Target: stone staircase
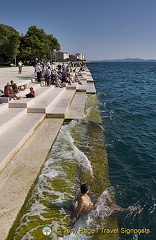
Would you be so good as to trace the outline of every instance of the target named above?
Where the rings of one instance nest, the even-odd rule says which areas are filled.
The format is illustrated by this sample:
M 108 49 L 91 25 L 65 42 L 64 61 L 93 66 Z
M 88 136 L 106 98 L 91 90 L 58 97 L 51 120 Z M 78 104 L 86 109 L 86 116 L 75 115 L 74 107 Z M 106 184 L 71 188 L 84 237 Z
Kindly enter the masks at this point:
M 82 86 L 76 83 L 69 85 L 65 88 L 60 88 L 53 86 L 47 87 L 41 85 L 35 82 L 29 82 L 27 89 L 25 91 L 21 91 L 18 95 L 22 97 L 20 100 L 9 100 L 4 98 L 3 102 L 0 106 L 0 173 L 29 138 L 35 130 L 42 122 L 46 118 L 81 119 L 84 115 L 85 101 L 86 93 L 96 93 L 94 82 L 91 78 L 90 72 L 85 72 L 82 76 L 80 80 L 82 82 Z M 26 98 L 25 96 L 29 91 L 29 87 L 33 87 L 36 93 L 35 98 Z
M 69 109 L 71 103 L 76 91 L 76 89 L 68 89 L 61 95 L 61 99 L 60 97 L 57 102 L 47 111 L 46 116 L 46 117 L 51 118 L 66 118 L 66 115 Z
M 58 88 L 53 86 L 47 87 L 41 87 L 38 83 L 29 81 L 27 90 L 19 92 L 19 94 L 23 99 L 10 101 L 6 98 L 2 98 L 3 102 L 0 106 L 0 168 L 1 196 L 1 220 L 0 233 L 1 239 L 5 239 L 17 216 L 20 210 L 23 205 L 28 193 L 36 178 L 44 162 L 53 142 L 54 142 L 59 130 L 61 127 L 64 119 L 81 119 L 84 115 L 85 102 L 87 93 L 96 93 L 93 81 L 89 71 L 85 71 L 80 80 L 84 84 L 80 85 L 75 83 L 64 88 Z M 29 92 L 29 87 L 33 87 L 36 93 L 36 97 L 32 99 L 28 99 L 24 96 Z M 21 195 L 19 199 L 19 191 Z
M 38 100 L 34 99 L 34 102 L 27 108 L 27 112 L 30 113 L 46 113 L 49 109 L 51 107 L 57 102 L 60 97 L 61 99 L 62 94 L 67 91 L 66 90 L 65 88 L 53 88 L 49 90 L 49 92 L 45 93 L 47 94 L 43 96 L 39 99 Z

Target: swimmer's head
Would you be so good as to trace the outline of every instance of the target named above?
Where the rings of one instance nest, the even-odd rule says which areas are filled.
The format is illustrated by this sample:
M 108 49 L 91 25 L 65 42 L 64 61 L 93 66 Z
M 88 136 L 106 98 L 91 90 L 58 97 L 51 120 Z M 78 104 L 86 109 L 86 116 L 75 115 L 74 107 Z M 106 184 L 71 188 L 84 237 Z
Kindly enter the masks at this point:
M 80 190 L 81 188 L 81 193 L 83 194 L 87 193 L 87 192 L 89 189 L 89 185 L 87 183 L 83 183 L 85 184 L 82 184 Z

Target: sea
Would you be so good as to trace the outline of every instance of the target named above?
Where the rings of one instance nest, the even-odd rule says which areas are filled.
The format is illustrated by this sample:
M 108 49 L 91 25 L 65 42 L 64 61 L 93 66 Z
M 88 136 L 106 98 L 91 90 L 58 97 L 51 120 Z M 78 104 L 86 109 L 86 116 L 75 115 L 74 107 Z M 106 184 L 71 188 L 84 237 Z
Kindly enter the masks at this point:
M 106 140 L 106 147 L 108 156 L 109 172 L 109 178 L 115 192 L 115 197 L 118 204 L 125 207 L 133 205 L 140 205 L 141 210 L 139 214 L 135 215 L 129 215 L 125 217 L 125 214 L 118 215 L 118 226 L 121 230 L 120 238 L 124 240 L 134 239 L 145 240 L 156 240 L 156 62 L 99 62 L 97 63 L 91 63 L 87 65 L 91 72 L 95 82 L 104 132 Z M 134 229 L 133 236 L 129 233 L 130 229 Z
M 40 239 L 55 240 L 85 240 L 89 239 L 96 240 L 156 240 L 156 119 L 156 62 L 96 62 L 94 63 L 88 63 L 87 66 L 92 75 L 97 92 L 97 95 L 92 94 L 87 96 L 86 102 L 87 108 L 84 118 L 65 122 L 61 128 L 42 169 L 31 190 L 28 197 L 7 240 L 36 240 Z M 92 200 L 98 199 L 100 204 L 88 217 L 81 216 L 75 224 L 69 224 L 72 217 L 74 209 L 72 204 L 82 182 L 87 182 L 91 185 L 89 194 Z M 102 197 L 106 193 L 113 197 L 115 203 L 123 208 L 129 208 L 129 210 L 117 213 L 114 215 L 111 214 Z

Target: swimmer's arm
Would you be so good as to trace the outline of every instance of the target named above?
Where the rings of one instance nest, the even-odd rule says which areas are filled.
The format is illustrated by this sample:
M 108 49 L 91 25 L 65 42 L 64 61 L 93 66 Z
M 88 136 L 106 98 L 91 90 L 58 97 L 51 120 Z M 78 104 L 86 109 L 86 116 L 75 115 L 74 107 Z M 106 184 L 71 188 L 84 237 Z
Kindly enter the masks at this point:
M 85 205 L 82 199 L 81 198 L 78 202 L 78 205 L 75 210 L 74 214 L 74 218 L 76 218 L 77 219 L 80 213 L 84 207 Z

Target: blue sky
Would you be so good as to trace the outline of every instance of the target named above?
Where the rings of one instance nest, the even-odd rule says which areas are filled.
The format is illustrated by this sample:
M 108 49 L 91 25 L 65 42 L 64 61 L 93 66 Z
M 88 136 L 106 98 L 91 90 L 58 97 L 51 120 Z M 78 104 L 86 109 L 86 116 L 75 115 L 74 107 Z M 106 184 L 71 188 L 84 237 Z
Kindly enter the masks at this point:
M 43 28 L 47 34 L 53 34 L 58 40 L 61 45 L 61 51 L 65 51 L 71 54 L 79 52 L 84 54 L 87 60 L 117 59 L 128 58 L 128 57 L 133 58 L 156 59 L 156 0 L 75 0 L 60 0 L 32 1 L 28 0 L 24 1 L 1 0 L 0 17 L 0 23 L 11 26 L 21 33 L 25 34 L 30 26 L 36 26 L 39 28 Z

